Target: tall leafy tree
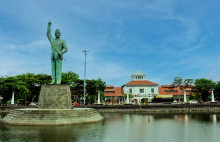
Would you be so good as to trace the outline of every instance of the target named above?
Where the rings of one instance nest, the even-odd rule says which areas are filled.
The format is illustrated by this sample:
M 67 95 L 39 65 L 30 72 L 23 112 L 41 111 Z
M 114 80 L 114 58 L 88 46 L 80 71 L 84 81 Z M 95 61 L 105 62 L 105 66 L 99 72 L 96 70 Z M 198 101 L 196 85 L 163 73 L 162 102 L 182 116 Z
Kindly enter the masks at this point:
M 98 78 L 97 80 L 93 79 L 91 80 L 87 80 L 86 83 L 86 91 L 88 95 L 88 97 L 92 104 L 93 103 L 94 103 L 97 98 L 98 92 L 99 90 L 101 94 L 102 93 L 103 93 L 106 87 L 106 83 L 101 80 L 103 79 Z
M 79 79 L 79 78 L 78 74 L 75 73 L 71 71 L 70 71 L 66 73 L 63 72 L 62 75 L 62 82 L 60 83 L 65 84 L 69 84 L 70 86 L 72 97 L 73 100 L 79 102 L 80 97 L 83 93 L 82 94 L 83 90 L 83 81 Z
M 181 77 L 175 77 L 173 82 L 170 88 L 171 90 L 175 88 L 175 87 L 179 87 L 180 88 L 182 92 L 187 88 L 192 86 L 193 82 L 193 79 L 185 79 L 185 80 Z
M 64 84 L 68 84 L 74 86 L 75 86 L 77 80 L 78 81 L 79 80 L 79 76 L 75 73 L 71 71 L 67 72 L 69 73 L 64 73 L 63 71 L 62 76 L 62 82 L 60 83 Z
M 220 99 L 220 82 L 219 80 L 216 84 L 215 89 L 215 94 L 214 94 L 216 99 L 219 101 Z
M 11 99 L 12 94 L 14 91 L 15 95 L 15 100 L 20 100 L 21 102 L 25 102 L 24 101 L 29 93 L 30 93 L 30 91 L 26 86 L 26 85 L 23 81 L 22 82 L 18 76 L 14 76 L 10 77 L 5 77 L 4 79 L 3 86 L 1 83 L 1 90 L 2 88 L 1 92 L 3 97 L 3 102 L 5 102 Z
M 210 89 L 214 88 L 216 87 L 216 83 L 214 82 L 210 79 L 200 78 L 202 79 L 196 79 L 194 85 L 195 83 L 195 87 L 198 93 L 200 93 L 203 101 L 205 102 L 208 101 L 208 97 L 210 96 Z
M 186 79 L 184 80 L 183 78 L 179 77 L 175 77 L 172 85 L 174 86 L 172 87 L 180 87 L 181 90 L 185 90 L 183 89 L 190 87 L 193 83 L 193 79 Z
M 75 81 L 75 85 L 71 87 L 72 97 L 73 100 L 79 102 L 80 102 L 80 97 L 82 97 L 84 93 L 84 81 L 79 79 Z

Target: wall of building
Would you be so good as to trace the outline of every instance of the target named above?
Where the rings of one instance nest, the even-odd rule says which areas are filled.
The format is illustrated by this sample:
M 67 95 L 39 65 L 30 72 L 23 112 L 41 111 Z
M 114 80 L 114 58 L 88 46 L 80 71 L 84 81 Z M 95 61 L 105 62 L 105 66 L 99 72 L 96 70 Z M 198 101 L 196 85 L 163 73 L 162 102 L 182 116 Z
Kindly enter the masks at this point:
M 158 86 L 146 85 L 141 85 L 143 86 L 139 85 L 141 86 L 124 86 L 123 88 L 124 94 L 131 94 L 135 97 L 133 98 L 141 98 L 139 99 L 145 98 L 152 99 L 154 95 L 158 95 L 159 94 L 158 91 Z M 142 93 L 140 93 L 140 89 L 144 89 L 144 92 Z M 130 91 L 128 90 L 132 89 L 132 93 L 130 93 Z M 152 88 L 154 91 L 155 92 L 152 92 Z

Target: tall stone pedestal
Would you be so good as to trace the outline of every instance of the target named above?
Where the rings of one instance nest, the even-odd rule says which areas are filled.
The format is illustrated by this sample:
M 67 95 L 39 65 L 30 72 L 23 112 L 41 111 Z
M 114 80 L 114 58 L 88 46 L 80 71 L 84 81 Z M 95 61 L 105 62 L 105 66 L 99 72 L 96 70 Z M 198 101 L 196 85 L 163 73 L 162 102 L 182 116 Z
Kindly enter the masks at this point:
M 91 108 L 83 108 L 71 109 L 72 105 L 71 95 L 70 90 L 70 86 L 68 85 L 61 84 L 57 85 L 53 85 L 47 84 L 49 85 L 43 85 L 41 88 L 40 96 L 39 97 L 38 108 L 18 109 L 13 110 L 5 117 L 4 117 L 2 121 L 7 124 L 12 125 L 67 125 L 71 124 L 92 123 L 97 122 L 103 120 L 103 117 L 93 109 Z
M 43 85 L 41 88 L 38 104 L 38 109 L 71 109 L 72 105 L 72 101 L 71 97 L 70 86 L 65 84 L 46 84 L 48 85 Z

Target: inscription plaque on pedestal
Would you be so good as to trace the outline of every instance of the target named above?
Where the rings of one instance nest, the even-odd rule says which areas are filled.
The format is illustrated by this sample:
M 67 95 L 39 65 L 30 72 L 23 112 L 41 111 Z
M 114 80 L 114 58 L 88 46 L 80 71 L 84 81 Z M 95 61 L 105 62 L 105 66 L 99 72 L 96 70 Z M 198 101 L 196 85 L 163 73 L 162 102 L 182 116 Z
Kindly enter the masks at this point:
M 71 109 L 72 105 L 72 101 L 71 97 L 70 86 L 65 84 L 45 84 L 47 85 L 42 85 L 39 98 L 38 104 L 38 108 L 41 109 Z

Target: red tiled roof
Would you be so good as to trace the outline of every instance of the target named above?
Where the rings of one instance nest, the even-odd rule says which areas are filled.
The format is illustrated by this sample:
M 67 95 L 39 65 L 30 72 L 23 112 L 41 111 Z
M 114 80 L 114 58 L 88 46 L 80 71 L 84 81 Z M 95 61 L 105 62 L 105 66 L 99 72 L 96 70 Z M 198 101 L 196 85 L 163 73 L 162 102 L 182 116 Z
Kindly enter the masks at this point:
M 131 81 L 125 84 L 126 85 L 152 85 L 152 84 L 156 85 L 158 83 L 150 82 L 152 81 L 142 80 L 137 80 L 139 81 L 134 80 L 132 81 Z
M 173 87 L 173 85 L 163 85 L 160 87 L 167 88 Z
M 114 88 L 114 85 L 107 85 L 106 88 Z
M 173 88 L 175 86 L 171 85 L 161 85 L 161 87 L 166 88 Z M 196 87 L 193 85 L 188 86 L 190 87 L 186 87 L 189 88 Z M 183 86 L 185 86 L 184 84 Z
M 159 94 L 162 95 L 184 95 L 184 91 L 179 88 L 181 87 L 174 87 L 171 85 L 163 85 L 160 87 L 158 87 L 159 91 Z M 185 88 L 186 92 L 186 95 L 190 95 L 192 93 L 188 92 L 187 91 L 188 90 L 192 90 L 193 84 L 192 87 L 189 87 Z M 164 90 L 177 90 L 177 92 L 167 92 Z
M 123 88 L 121 87 L 114 87 L 113 85 L 113 88 L 109 89 L 106 88 L 104 91 L 105 91 L 104 94 L 104 96 L 124 96 L 123 92 Z M 112 91 L 108 93 L 107 94 L 108 91 Z

